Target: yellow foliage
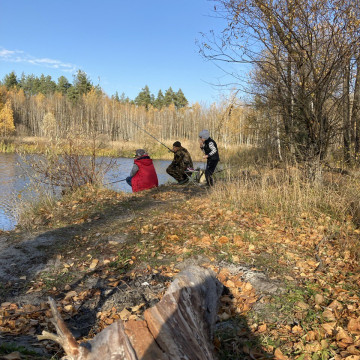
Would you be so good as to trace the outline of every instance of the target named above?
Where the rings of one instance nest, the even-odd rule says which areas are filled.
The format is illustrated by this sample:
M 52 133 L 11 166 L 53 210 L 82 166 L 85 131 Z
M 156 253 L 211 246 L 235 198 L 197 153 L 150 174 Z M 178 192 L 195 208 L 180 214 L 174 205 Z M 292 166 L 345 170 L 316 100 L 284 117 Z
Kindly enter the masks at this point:
M 83 94 L 83 98 L 86 105 L 87 104 L 89 106 L 96 107 L 96 105 L 98 105 L 100 99 L 101 99 L 96 90 L 95 89 L 91 89 L 87 94 Z
M 45 137 L 46 136 L 54 137 L 56 134 L 56 120 L 54 114 L 51 112 L 47 112 L 49 113 L 46 113 L 43 119 L 42 129 L 44 133 Z
M 15 127 L 14 123 L 13 112 L 10 100 L 7 100 L 4 106 L 1 108 L 0 113 L 0 136 L 5 136 L 9 135 L 15 131 Z
M 39 93 L 35 96 L 35 100 L 38 106 L 40 107 L 44 104 L 45 100 L 45 98 L 46 98 L 44 94 L 40 93 Z

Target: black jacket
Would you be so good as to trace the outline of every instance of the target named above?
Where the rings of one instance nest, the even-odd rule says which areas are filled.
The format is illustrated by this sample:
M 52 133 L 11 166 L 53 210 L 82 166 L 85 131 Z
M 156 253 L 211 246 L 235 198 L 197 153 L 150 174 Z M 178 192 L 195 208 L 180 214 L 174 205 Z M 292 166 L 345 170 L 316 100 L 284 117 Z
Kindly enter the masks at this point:
M 203 148 L 205 155 L 208 155 L 208 160 L 220 160 L 218 150 L 217 145 L 215 141 L 209 137 L 203 144 Z

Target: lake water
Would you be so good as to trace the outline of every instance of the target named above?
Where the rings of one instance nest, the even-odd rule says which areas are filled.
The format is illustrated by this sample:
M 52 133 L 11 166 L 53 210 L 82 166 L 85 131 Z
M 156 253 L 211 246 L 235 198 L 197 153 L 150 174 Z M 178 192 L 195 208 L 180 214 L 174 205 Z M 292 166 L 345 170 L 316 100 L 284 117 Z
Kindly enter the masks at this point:
M 30 189 L 30 180 L 26 174 L 25 166 L 17 154 L 4 154 L 0 153 L 0 230 L 12 230 L 16 226 L 17 218 L 15 202 L 20 198 L 25 199 L 28 197 L 33 197 L 34 193 Z M 126 178 L 129 174 L 133 165 L 133 159 L 125 158 L 118 158 L 114 167 L 106 176 L 104 180 L 104 184 L 110 183 L 114 181 Z M 158 176 L 159 184 L 164 184 L 168 182 L 176 182 L 166 172 L 166 168 L 172 162 L 165 160 L 153 160 L 156 171 Z M 124 181 L 106 185 L 107 188 L 117 191 L 127 192 L 131 192 L 131 188 Z M 194 163 L 194 167 L 204 167 L 203 163 Z

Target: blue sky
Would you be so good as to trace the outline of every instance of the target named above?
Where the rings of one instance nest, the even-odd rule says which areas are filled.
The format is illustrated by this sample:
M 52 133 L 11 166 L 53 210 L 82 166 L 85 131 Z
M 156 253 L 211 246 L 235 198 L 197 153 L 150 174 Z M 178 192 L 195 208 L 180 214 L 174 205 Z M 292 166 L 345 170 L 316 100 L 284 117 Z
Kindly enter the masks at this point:
M 146 84 L 156 96 L 159 89 L 166 90 L 171 86 L 176 92 L 180 87 L 190 102 L 198 102 L 208 104 L 219 101 L 227 93 L 212 85 L 226 82 L 224 75 L 214 64 L 203 59 L 199 54 L 195 41 L 201 37 L 199 32 L 207 32 L 211 29 L 221 31 L 225 24 L 221 20 L 214 18 L 212 10 L 215 2 L 205 0 L 37 0 L 0 0 L 0 79 L 13 70 L 19 77 L 23 71 L 26 75 L 33 74 L 38 75 L 42 74 L 49 75 L 56 81 L 59 76 L 64 75 L 72 82 L 74 72 L 78 69 L 85 71 L 95 85 L 99 84 L 109 96 L 118 91 L 133 99 Z

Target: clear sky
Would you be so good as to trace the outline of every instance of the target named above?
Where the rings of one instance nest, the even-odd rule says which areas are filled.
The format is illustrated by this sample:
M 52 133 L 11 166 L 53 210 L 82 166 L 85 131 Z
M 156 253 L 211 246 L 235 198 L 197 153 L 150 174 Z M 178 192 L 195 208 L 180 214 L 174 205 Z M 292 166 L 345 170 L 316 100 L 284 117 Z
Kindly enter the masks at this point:
M 203 59 L 198 52 L 196 40 L 201 38 L 200 32 L 207 32 L 211 29 L 222 30 L 225 24 L 214 17 L 212 10 L 215 2 L 207 0 L 0 0 L 0 79 L 13 70 L 20 77 L 21 73 L 38 75 L 51 75 L 55 81 L 63 74 L 71 82 L 77 69 L 84 70 L 95 85 L 99 84 L 108 95 L 124 92 L 130 99 L 134 99 L 144 86 L 148 85 L 155 97 L 160 88 L 163 92 L 171 86 L 176 92 L 180 87 L 190 103 L 197 102 L 208 104 L 218 101 L 226 92 L 219 92 L 219 88 L 210 84 L 218 84 L 223 82 L 223 73 L 214 64 Z

